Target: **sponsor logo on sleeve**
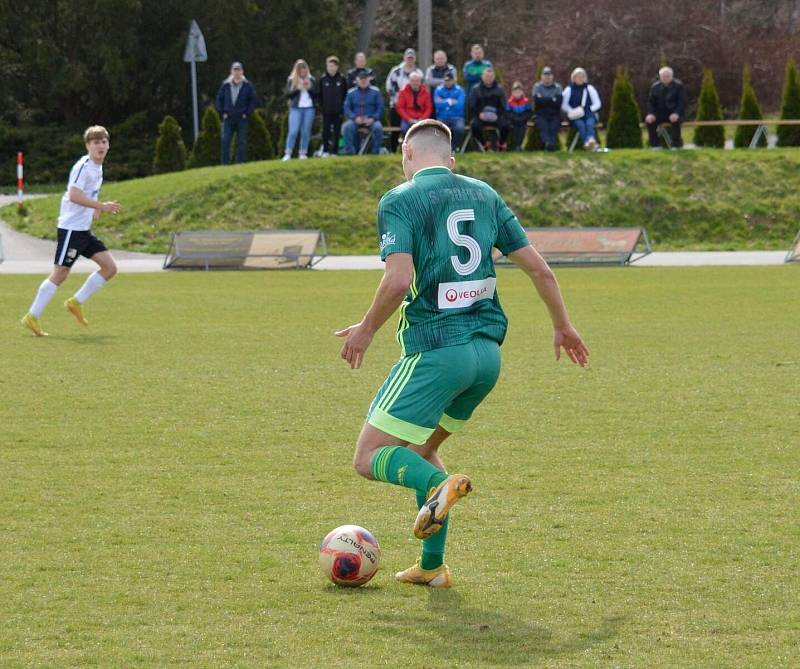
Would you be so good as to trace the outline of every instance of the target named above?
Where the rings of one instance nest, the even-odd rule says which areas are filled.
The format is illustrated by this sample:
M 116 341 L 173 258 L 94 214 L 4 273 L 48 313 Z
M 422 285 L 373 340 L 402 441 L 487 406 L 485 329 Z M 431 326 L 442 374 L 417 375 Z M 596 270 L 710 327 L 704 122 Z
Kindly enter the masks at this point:
M 380 245 L 380 251 L 382 251 L 388 246 L 395 244 L 396 241 L 396 237 L 394 233 L 385 233 L 381 236 Z
M 443 309 L 450 309 L 468 307 L 481 300 L 493 298 L 496 290 L 496 277 L 490 277 L 483 280 L 441 283 L 438 288 L 438 308 Z

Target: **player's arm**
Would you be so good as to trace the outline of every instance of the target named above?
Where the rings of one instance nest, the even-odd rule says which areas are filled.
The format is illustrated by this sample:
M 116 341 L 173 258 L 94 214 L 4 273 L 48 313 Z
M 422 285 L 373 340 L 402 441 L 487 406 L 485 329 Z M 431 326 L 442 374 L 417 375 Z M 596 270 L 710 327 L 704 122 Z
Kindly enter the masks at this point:
M 104 202 L 100 202 L 92 199 L 85 194 L 81 189 L 76 186 L 71 186 L 68 195 L 70 201 L 81 206 L 101 211 L 115 214 L 119 212 L 121 208 L 120 204 L 116 201 Z
M 410 253 L 393 253 L 386 258 L 385 271 L 372 302 L 361 322 L 336 332 L 336 336 L 346 338 L 340 354 L 342 358 L 348 362 L 353 369 L 360 368 L 365 353 L 375 334 L 401 304 L 409 289 L 413 276 L 413 261 Z
M 589 351 L 570 321 L 556 277 L 544 259 L 530 244 L 508 254 L 509 259 L 527 274 L 533 283 L 540 297 L 547 307 L 554 329 L 554 337 L 553 342 L 556 359 L 560 359 L 560 352 L 562 347 L 572 362 L 584 366 L 588 363 Z

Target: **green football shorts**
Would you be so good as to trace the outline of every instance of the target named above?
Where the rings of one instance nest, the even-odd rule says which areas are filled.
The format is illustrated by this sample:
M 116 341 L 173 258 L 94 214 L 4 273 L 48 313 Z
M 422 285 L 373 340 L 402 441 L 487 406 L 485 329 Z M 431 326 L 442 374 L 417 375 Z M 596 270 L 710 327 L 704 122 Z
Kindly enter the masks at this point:
M 399 439 L 418 445 L 423 444 L 440 424 L 448 432 L 456 432 L 463 428 L 475 409 L 494 387 L 500 372 L 500 347 L 496 341 L 483 337 L 476 337 L 469 343 L 440 348 L 404 356 L 394 366 L 372 402 L 367 417 L 367 422 L 374 427 Z

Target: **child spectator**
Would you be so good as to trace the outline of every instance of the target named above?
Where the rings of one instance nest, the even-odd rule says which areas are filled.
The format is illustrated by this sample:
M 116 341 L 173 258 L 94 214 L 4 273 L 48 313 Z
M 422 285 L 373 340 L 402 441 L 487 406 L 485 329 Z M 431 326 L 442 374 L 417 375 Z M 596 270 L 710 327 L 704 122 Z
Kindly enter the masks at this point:
M 532 112 L 530 101 L 524 94 L 524 90 L 521 82 L 515 81 L 512 86 L 511 97 L 509 97 L 506 103 L 506 108 L 511 126 L 512 132 L 512 149 L 515 151 L 521 151 L 523 142 L 527 129 L 527 123 L 531 116 Z

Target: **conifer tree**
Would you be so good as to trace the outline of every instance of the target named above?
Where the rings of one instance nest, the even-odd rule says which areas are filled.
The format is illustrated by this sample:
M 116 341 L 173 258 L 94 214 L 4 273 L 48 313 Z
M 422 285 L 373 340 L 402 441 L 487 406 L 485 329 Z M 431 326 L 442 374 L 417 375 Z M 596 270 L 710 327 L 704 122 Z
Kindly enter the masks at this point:
M 787 119 L 800 120 L 800 80 L 798 76 L 797 64 L 793 57 L 787 63 L 784 84 L 780 119 Z M 789 146 L 800 146 L 800 125 L 793 126 L 778 126 L 778 146 L 784 147 Z
M 751 70 L 749 65 L 745 65 L 743 69 L 742 97 L 740 105 L 739 120 L 756 120 L 764 118 L 751 82 Z M 737 127 L 734 140 L 734 146 L 738 148 L 748 148 L 757 130 L 758 126 L 752 125 Z M 767 139 L 763 134 L 759 138 L 758 147 L 767 147 Z
M 186 157 L 186 149 L 183 141 L 181 128 L 174 116 L 166 115 L 159 127 L 159 136 L 156 143 L 153 171 L 157 174 L 184 170 Z
M 275 157 L 275 152 L 270 134 L 265 122 L 265 110 L 261 109 L 257 109 L 249 118 L 248 131 L 247 154 L 248 160 L 267 160 Z
M 220 116 L 214 107 L 209 106 L 203 114 L 200 132 L 191 152 L 187 165 L 191 168 L 216 165 L 220 164 L 221 128 Z
M 702 83 L 697 115 L 697 121 L 711 121 L 722 120 L 722 115 L 719 98 L 715 85 L 712 70 L 705 69 Z M 724 128 L 720 126 L 697 127 L 694 136 L 694 143 L 698 146 L 724 148 L 725 140 Z
M 633 86 L 629 72 L 624 68 L 618 68 L 613 87 L 606 142 L 609 148 L 642 148 L 642 135 L 640 125 L 640 113 Z

